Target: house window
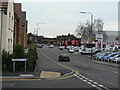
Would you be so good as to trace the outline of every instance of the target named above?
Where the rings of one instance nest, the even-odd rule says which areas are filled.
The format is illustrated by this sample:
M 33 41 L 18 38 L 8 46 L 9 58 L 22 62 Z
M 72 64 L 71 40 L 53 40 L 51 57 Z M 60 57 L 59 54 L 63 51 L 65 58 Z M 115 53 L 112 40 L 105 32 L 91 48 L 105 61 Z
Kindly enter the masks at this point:
M 13 21 L 13 17 L 12 15 L 12 19 Z
M 10 21 L 11 13 L 9 11 L 9 31 L 10 29 Z
M 11 42 L 12 44 L 12 40 L 11 38 Z
M 30 37 L 30 40 L 32 40 L 32 37 Z
M 8 51 L 10 48 L 10 39 L 8 39 Z

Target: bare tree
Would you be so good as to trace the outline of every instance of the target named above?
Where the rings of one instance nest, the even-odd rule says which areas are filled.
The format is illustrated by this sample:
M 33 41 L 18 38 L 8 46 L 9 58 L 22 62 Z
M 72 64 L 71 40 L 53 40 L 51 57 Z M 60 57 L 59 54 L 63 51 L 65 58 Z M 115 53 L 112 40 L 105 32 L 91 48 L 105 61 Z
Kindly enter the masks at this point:
M 80 23 L 77 27 L 76 31 L 75 29 L 76 36 L 79 36 L 80 34 L 81 38 L 81 39 L 85 44 L 86 42 L 91 40 L 91 34 L 94 39 L 96 34 L 96 33 L 103 34 L 103 37 L 105 41 L 107 39 L 107 35 L 106 32 L 103 31 L 103 26 L 104 24 L 102 19 L 98 18 L 99 19 L 95 19 L 93 24 L 92 27 L 93 25 L 92 30 L 92 35 L 91 32 L 91 25 L 88 19 L 85 24 Z
M 96 31 L 100 34 L 104 33 L 103 32 L 103 28 L 104 24 L 102 19 L 98 18 L 99 19 L 95 19 L 94 22 L 93 27 L 94 31 Z

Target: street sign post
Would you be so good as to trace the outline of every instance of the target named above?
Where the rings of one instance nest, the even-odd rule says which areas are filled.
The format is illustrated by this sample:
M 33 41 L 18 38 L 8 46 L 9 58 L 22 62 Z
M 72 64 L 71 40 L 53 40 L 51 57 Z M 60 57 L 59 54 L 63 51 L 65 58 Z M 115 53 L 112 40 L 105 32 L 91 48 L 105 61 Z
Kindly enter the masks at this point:
M 15 72 L 15 62 L 17 61 L 21 61 L 25 62 L 25 73 L 26 71 L 26 61 L 28 61 L 28 59 L 12 59 L 13 63 L 14 61 L 13 66 L 13 72 Z

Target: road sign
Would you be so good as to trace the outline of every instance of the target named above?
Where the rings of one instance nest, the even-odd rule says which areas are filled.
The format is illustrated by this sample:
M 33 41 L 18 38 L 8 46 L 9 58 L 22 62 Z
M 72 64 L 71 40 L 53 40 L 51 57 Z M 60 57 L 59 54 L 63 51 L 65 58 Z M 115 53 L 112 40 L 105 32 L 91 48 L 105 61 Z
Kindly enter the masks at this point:
M 28 61 L 28 59 L 12 59 L 12 61 Z
M 97 39 L 93 38 L 92 41 L 95 41 Z
M 25 63 L 25 73 L 26 71 L 26 61 L 28 61 L 28 59 L 12 59 L 13 63 L 14 61 L 13 66 L 13 72 L 15 72 L 15 62 L 18 61 L 24 61 Z

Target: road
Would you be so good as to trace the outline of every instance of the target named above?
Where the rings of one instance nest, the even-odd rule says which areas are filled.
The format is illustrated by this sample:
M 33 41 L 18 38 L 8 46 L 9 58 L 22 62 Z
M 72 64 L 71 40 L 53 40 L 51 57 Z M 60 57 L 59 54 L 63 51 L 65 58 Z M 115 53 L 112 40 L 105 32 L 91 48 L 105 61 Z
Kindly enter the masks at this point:
M 37 49 L 38 55 L 38 60 L 36 70 L 39 74 L 39 76 L 41 76 L 41 72 L 45 71 L 52 72 L 58 72 L 64 77 L 53 79 L 29 79 L 23 80 L 25 79 L 17 80 L 3 81 L 3 88 L 82 88 L 106 90 L 108 90 L 112 88 L 118 88 L 118 81 L 119 72 L 118 68 L 105 65 L 101 64 L 94 63 L 93 60 L 92 60 L 85 56 L 77 52 L 73 53 L 68 53 L 68 51 L 66 50 L 59 50 L 58 47 L 50 48 L 47 46 L 45 46 L 42 48 Z M 69 54 L 71 61 L 69 62 L 59 62 L 58 60 L 58 56 L 63 53 Z M 74 72 L 76 73 L 73 73 Z

